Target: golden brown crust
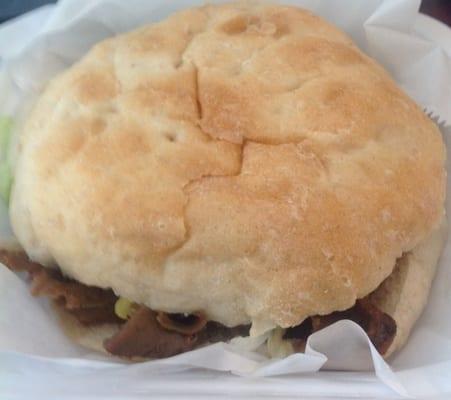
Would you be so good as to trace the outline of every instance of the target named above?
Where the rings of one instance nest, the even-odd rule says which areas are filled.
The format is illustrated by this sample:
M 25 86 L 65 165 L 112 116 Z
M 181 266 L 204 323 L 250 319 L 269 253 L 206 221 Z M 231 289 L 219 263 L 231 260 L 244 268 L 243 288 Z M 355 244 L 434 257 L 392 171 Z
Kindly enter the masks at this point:
M 51 82 L 38 102 L 24 131 L 12 196 L 11 215 L 14 231 L 30 257 L 46 264 L 58 263 L 65 273 L 86 284 L 113 288 L 116 293 L 167 313 L 203 310 L 209 318 L 230 326 L 252 322 L 260 326 L 293 326 L 308 316 L 349 308 L 357 299 L 371 293 L 391 272 L 397 258 L 421 242 L 440 222 L 445 191 L 444 146 L 438 130 L 377 64 L 361 53 L 344 34 L 308 12 L 292 7 L 247 5 L 205 6 L 179 13 L 162 22 L 100 43 L 76 65 Z

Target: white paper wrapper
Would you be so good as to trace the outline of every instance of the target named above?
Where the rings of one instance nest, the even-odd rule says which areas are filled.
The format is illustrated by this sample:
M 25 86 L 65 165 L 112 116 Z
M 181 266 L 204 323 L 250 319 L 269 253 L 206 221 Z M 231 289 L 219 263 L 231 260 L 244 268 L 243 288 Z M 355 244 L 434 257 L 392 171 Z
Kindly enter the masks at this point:
M 186 399 L 214 396 L 218 398 L 276 396 L 289 397 L 299 395 L 312 398 L 351 397 L 371 398 L 434 397 L 451 396 L 451 322 L 449 307 L 451 303 L 451 244 L 450 240 L 442 257 L 430 300 L 407 345 L 391 362 L 391 369 L 377 353 L 364 332 L 351 321 L 342 321 L 311 336 L 305 354 L 296 354 L 281 360 L 270 360 L 252 351 L 256 346 L 241 343 L 217 344 L 171 358 L 132 365 L 89 352 L 68 340 L 59 328 L 55 317 L 45 301 L 38 301 L 30 296 L 26 283 L 5 268 L 0 267 L 0 398 L 41 399 L 105 398 L 136 399 L 151 395 L 155 397 L 180 396 Z M 203 3 L 195 0 L 176 1 L 154 0 L 63 0 L 56 8 L 48 7 L 0 28 L 0 56 L 3 60 L 0 75 L 0 113 L 14 116 L 17 131 L 32 102 L 49 79 L 78 59 L 96 42 L 107 37 L 163 18 L 175 10 Z M 284 2 L 303 6 L 324 17 L 350 34 L 363 50 L 379 60 L 410 95 L 442 121 L 451 122 L 451 32 L 418 14 L 419 0 L 347 0 L 293 0 Z M 3 206 L 0 210 L 0 227 L 3 238 L 9 235 L 6 211 Z

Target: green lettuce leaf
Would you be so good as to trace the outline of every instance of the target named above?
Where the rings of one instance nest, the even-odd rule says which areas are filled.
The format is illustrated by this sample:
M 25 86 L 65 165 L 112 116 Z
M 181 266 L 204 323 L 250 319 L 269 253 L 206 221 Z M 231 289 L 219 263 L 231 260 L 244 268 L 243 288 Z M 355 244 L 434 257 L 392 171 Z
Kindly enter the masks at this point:
M 2 116 L 0 118 L 0 196 L 5 203 L 9 204 L 10 193 L 13 180 L 12 173 L 8 160 L 8 154 L 11 136 L 13 121 L 10 117 Z
M 3 161 L 0 165 L 0 196 L 4 202 L 8 205 L 9 201 L 12 183 L 13 179 L 12 178 L 12 174 L 11 169 L 6 161 Z

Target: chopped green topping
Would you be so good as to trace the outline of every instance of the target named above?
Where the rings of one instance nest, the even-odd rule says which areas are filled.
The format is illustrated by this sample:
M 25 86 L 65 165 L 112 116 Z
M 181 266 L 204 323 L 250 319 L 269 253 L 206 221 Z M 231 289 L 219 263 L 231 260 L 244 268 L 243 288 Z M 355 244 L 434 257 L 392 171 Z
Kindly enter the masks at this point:
M 3 116 L 0 116 L 0 148 L 2 155 L 2 160 L 6 159 L 6 155 L 8 151 L 10 140 L 13 122 L 11 118 Z
M 283 358 L 293 353 L 294 351 L 292 344 L 288 340 L 284 340 L 283 335 L 284 337 L 285 330 L 281 328 L 277 328 L 272 331 L 271 335 L 267 341 L 267 350 L 269 355 L 274 358 Z
M 9 204 L 9 201 L 12 183 L 12 175 L 11 170 L 8 163 L 4 161 L 0 163 L 0 196 L 6 204 Z
M 6 204 L 9 204 L 9 200 L 12 183 L 13 180 L 12 173 L 8 160 L 7 154 L 8 154 L 9 147 L 12 129 L 13 121 L 10 117 L 1 116 L 0 119 L 0 195 L 3 200 Z
M 116 301 L 115 306 L 115 314 L 120 318 L 125 320 L 129 318 L 132 315 L 136 308 L 136 304 L 129 300 L 123 297 L 121 297 Z

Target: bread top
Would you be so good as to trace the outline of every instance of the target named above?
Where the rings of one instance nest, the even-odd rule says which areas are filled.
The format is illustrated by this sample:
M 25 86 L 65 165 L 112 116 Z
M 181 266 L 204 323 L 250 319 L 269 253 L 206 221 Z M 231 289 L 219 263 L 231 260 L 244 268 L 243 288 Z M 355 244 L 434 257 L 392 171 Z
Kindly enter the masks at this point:
M 204 311 L 209 318 L 229 326 L 253 322 L 254 332 L 278 325 L 284 327 L 296 325 L 309 315 L 325 314 L 352 306 L 357 299 L 373 291 L 392 271 L 397 258 L 417 245 L 437 226 L 442 217 L 445 192 L 445 150 L 440 133 L 423 111 L 396 86 L 385 71 L 356 47 L 342 32 L 303 9 L 283 6 L 230 4 L 185 10 L 159 23 L 99 43 L 78 63 L 50 82 L 32 111 L 21 138 L 10 209 L 13 228 L 24 249 L 35 260 L 50 266 L 58 264 L 64 273 L 86 284 L 112 288 L 117 294 L 166 312 Z

